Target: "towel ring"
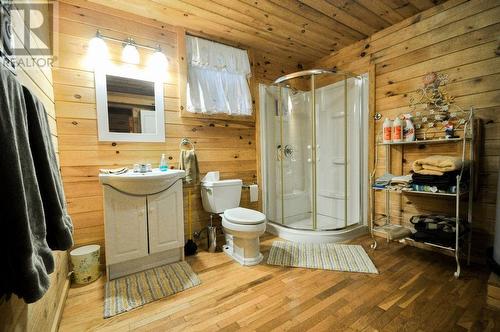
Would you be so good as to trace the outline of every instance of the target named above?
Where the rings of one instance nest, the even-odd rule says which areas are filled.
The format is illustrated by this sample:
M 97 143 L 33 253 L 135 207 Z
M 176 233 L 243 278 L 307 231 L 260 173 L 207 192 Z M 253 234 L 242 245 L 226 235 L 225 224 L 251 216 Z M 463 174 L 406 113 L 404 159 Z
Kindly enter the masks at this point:
M 189 149 L 194 150 L 195 150 L 195 147 L 193 143 L 187 138 L 183 138 L 180 143 L 179 146 L 180 150 L 183 150 L 183 147 L 187 146 L 185 145 L 189 145 L 192 147 Z

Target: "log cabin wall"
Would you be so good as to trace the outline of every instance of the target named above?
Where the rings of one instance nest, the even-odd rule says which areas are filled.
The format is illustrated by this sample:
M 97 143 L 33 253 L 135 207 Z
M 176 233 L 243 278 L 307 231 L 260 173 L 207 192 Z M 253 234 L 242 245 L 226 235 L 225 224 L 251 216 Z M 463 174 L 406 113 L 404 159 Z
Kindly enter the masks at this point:
M 7 301 L 0 299 L 0 331 L 56 331 L 69 285 L 68 270 L 68 256 L 66 251 L 54 251 L 55 268 L 50 277 L 51 286 L 43 298 L 33 304 L 27 304 L 21 299 L 14 295 Z M 20 83 L 30 89 L 43 103 L 47 112 L 54 145 L 57 154 L 57 141 L 56 114 L 54 104 L 53 82 L 50 66 L 37 65 L 29 67 L 17 66 L 16 71 L 17 78 Z M 24 45 L 22 26 L 17 25 L 24 20 L 20 18 L 13 20 L 14 41 L 16 46 Z M 36 1 L 37 5 L 36 9 L 45 13 L 49 12 L 46 7 L 39 7 L 44 2 Z M 49 30 L 44 30 L 43 33 L 49 34 Z M 11 15 L 16 15 L 14 10 Z
M 500 63 L 499 55 L 500 3 L 494 0 L 450 0 L 374 34 L 368 38 L 315 62 L 311 67 L 324 67 L 360 73 L 373 71 L 375 111 L 382 114 L 382 119 L 375 122 L 375 134 L 380 134 L 384 117 L 393 119 L 399 114 L 409 111 L 409 96 L 423 86 L 422 79 L 425 73 L 433 71 L 447 74 L 449 78 L 447 89 L 450 95 L 456 97 L 455 102 L 463 108 L 476 107 L 476 117 L 482 119 L 483 138 L 480 142 L 480 158 L 477 165 L 479 192 L 473 206 L 473 250 L 475 255 L 484 258 L 484 248 L 490 244 L 494 230 L 497 182 L 500 165 Z M 411 215 L 424 213 L 451 212 L 454 207 L 454 200 L 420 196 L 391 194 L 391 215 L 398 217 L 404 223 L 408 223 Z M 392 149 L 392 170 L 394 174 L 410 172 L 412 161 L 432 153 L 456 154 L 461 147 L 446 144 L 437 146 L 403 148 L 397 147 Z M 385 213 L 384 193 L 376 193 L 375 198 L 375 208 L 376 218 Z M 376 176 L 384 174 L 384 149 L 379 149 Z M 375 136 L 369 149 L 373 153 Z
M 257 182 L 256 135 L 256 117 L 246 118 L 221 116 L 217 119 L 186 114 L 183 99 L 185 84 L 184 30 L 153 20 L 116 10 L 86 1 L 70 0 L 59 2 L 59 37 L 60 47 L 59 58 L 53 69 L 55 100 L 61 167 L 68 205 L 75 227 L 75 242 L 76 246 L 98 242 L 104 249 L 104 232 L 102 188 L 98 181 L 99 168 L 131 167 L 135 163 L 150 163 L 157 168 L 162 153 L 166 154 L 168 164 L 178 167 L 179 143 L 183 137 L 187 137 L 195 144 L 201 173 L 219 170 L 222 178 L 242 178 L 244 183 Z M 132 37 L 137 43 L 154 46 L 159 43 L 170 61 L 165 86 L 165 119 L 166 141 L 162 143 L 98 142 L 93 68 L 87 62 L 87 50 L 89 41 L 95 34 L 98 28 L 104 35 L 122 39 Z M 209 218 L 202 208 L 199 187 L 192 187 L 192 204 L 193 230 L 198 231 L 205 226 Z M 118 43 L 106 42 L 112 62 L 119 64 L 122 46 Z M 249 204 L 249 190 L 243 190 L 241 206 L 258 208 L 258 203 Z M 256 92 L 258 78 L 252 77 L 251 88 Z M 147 60 L 148 52 L 140 49 L 142 62 Z M 187 187 L 184 187 L 184 206 L 187 210 Z

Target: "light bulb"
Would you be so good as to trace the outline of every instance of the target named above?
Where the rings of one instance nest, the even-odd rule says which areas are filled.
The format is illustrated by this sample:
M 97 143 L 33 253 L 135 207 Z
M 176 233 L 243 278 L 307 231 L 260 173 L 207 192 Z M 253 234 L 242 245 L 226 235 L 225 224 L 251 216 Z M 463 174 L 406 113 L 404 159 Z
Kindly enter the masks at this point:
M 165 54 L 160 51 L 155 51 L 151 56 L 149 60 L 148 66 L 149 66 L 151 70 L 156 71 L 162 71 L 162 72 L 166 71 L 168 65 L 168 61 L 165 55 Z
M 137 49 L 133 44 L 129 43 L 127 43 L 124 47 L 122 53 L 122 61 L 131 64 L 139 64 L 140 62 L 140 57 L 139 53 Z
M 90 67 L 96 67 L 100 65 L 104 65 L 108 60 L 109 56 L 108 55 L 108 49 L 106 44 L 103 39 L 98 36 L 93 37 L 89 42 L 88 55 L 88 59 Z

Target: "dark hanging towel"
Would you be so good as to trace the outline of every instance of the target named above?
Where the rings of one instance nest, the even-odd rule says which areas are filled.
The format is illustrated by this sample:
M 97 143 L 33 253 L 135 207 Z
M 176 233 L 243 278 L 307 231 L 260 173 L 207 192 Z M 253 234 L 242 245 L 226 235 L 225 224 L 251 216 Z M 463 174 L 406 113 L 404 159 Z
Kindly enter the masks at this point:
M 67 249 L 72 245 L 71 234 L 71 222 L 65 211 L 62 213 L 58 212 L 54 197 L 64 200 L 60 186 L 56 189 L 50 189 L 51 178 L 55 173 L 48 159 L 55 163 L 55 156 L 51 141 L 46 142 L 48 128 L 47 119 L 42 117 L 32 98 L 28 113 L 22 87 L 8 70 L 0 70 L 0 147 L 1 151 L 0 166 L 0 249 L 2 260 L 2 268 L 0 274 L 0 298 L 7 297 L 16 294 L 27 303 L 35 302 L 43 296 L 50 286 L 49 274 L 54 271 L 54 262 L 51 249 Z M 47 159 L 43 159 L 44 151 L 35 151 L 35 149 L 45 149 L 50 146 L 45 152 Z
M 27 117 L 22 88 L 13 75 L 6 70 L 0 69 L 1 86 L 0 91 L 0 147 L 2 151 L 0 162 L 1 189 L 2 194 L 0 199 L 1 223 L 0 242 L 3 267 L 0 276 L 0 295 L 9 297 L 13 293 L 24 299 L 28 303 L 34 302 L 43 296 L 49 287 L 50 282 L 48 274 L 54 271 L 54 262 L 52 254 L 46 240 L 46 229 L 44 219 L 44 211 L 29 143 Z
M 61 177 L 52 140 L 51 133 L 45 108 L 42 102 L 35 97 L 26 87 L 23 87 L 24 96 L 27 109 L 28 124 L 29 132 L 29 140 L 40 191 L 44 208 L 46 231 L 46 239 L 49 246 L 52 250 L 66 250 L 72 247 L 73 243 L 72 236 L 72 221 L 66 210 L 65 199 L 64 193 L 61 181 Z

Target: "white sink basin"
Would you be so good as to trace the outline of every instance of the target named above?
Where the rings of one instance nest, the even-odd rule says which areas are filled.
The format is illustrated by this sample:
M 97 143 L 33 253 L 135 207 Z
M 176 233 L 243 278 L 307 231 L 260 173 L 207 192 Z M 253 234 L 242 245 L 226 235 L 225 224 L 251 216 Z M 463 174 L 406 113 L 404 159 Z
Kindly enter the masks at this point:
M 158 193 L 168 188 L 179 179 L 185 177 L 185 170 L 176 170 L 160 171 L 155 168 L 152 172 L 142 173 L 135 173 L 132 171 L 122 174 L 117 175 L 109 174 L 100 174 L 99 177 L 100 183 L 104 185 L 108 185 L 122 192 L 135 195 L 148 195 Z

